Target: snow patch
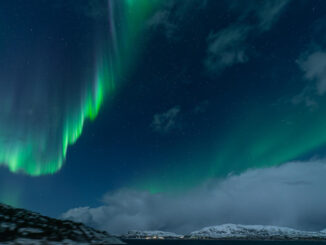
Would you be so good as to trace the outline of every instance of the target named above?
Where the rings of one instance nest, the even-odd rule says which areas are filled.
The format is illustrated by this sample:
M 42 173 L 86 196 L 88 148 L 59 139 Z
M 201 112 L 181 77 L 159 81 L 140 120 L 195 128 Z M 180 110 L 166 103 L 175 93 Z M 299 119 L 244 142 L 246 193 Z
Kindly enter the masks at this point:
M 310 239 L 308 238 L 316 239 L 314 238 L 326 239 L 326 233 L 324 234 L 321 232 L 313 232 L 301 231 L 290 228 L 284 227 L 271 226 L 255 225 L 243 225 L 227 224 L 222 225 L 206 227 L 200 230 L 196 231 L 190 233 L 187 237 L 191 238 L 206 239 L 204 238 L 213 239 L 229 239 L 233 238 L 242 239 Z

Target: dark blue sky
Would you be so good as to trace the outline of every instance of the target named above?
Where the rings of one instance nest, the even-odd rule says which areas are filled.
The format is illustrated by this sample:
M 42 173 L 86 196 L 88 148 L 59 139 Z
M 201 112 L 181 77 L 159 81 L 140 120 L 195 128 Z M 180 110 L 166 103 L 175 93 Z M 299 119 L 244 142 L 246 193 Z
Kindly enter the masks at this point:
M 32 177 L 22 173 L 10 173 L 5 164 L 0 170 L 0 201 L 6 202 L 53 216 L 58 216 L 71 208 L 86 206 L 95 207 L 103 204 L 102 196 L 106 193 L 113 193 L 124 188 L 148 191 L 152 193 L 182 193 L 211 179 L 223 179 L 231 174 L 240 174 L 252 168 L 265 168 L 281 165 L 292 160 L 305 160 L 314 156 L 323 157 L 326 138 L 324 127 L 325 90 L 326 70 L 326 3 L 317 0 L 307 1 L 218 1 L 210 0 L 199 3 L 195 0 L 183 1 L 168 1 L 155 9 L 143 20 L 139 42 L 132 44 L 130 48 L 139 51 L 132 63 L 119 78 L 116 91 L 105 100 L 95 121 L 86 121 L 82 134 L 76 143 L 68 148 L 67 158 L 61 170 L 52 175 Z M 107 1 L 57 1 L 53 3 L 43 0 L 28 1 L 10 0 L 0 2 L 0 91 L 1 96 L 12 90 L 18 91 L 14 98 L 17 104 L 37 103 L 38 114 L 32 127 L 34 136 L 40 127 L 40 135 L 44 126 L 64 117 L 67 104 L 75 107 L 94 70 L 94 49 L 107 34 L 108 25 Z M 20 121 L 12 126 L 6 126 L 9 120 L 0 117 L 0 127 L 3 132 L 24 131 L 27 123 Z M 19 108 L 13 107 L 12 119 L 16 122 Z M 47 91 L 36 102 L 32 99 L 40 91 Z M 52 145 L 56 146 L 57 136 L 53 136 Z M 0 135 L 0 141 L 5 143 L 6 137 Z

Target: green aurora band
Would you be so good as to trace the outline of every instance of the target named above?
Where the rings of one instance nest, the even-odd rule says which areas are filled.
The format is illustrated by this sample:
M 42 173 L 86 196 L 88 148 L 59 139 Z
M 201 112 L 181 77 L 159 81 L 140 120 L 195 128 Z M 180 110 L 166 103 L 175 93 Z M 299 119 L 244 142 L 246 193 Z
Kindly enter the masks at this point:
M 252 169 L 278 166 L 285 163 L 315 157 L 326 144 L 325 115 L 326 97 L 316 98 L 319 106 L 313 109 L 307 108 L 304 104 L 294 105 L 289 102 L 275 103 L 276 98 L 282 98 L 284 89 L 280 88 L 273 96 L 266 94 L 265 98 L 258 98 L 254 97 L 244 105 L 231 107 L 233 113 L 221 117 L 227 122 L 224 126 L 218 125 L 215 131 L 215 140 L 204 142 L 197 139 L 182 146 L 174 152 L 173 157 L 165 160 L 165 166 L 151 171 L 160 173 L 160 175 L 153 175 L 146 179 L 135 181 L 139 189 L 146 189 L 152 193 L 167 192 L 181 192 L 211 179 L 224 178 L 231 174 L 240 174 L 248 169 Z M 287 84 L 283 87 L 287 89 L 287 94 L 293 96 L 298 92 Z
M 67 154 L 68 147 L 76 142 L 81 135 L 86 121 L 95 119 L 106 98 L 110 97 L 114 91 L 122 73 L 128 72 L 136 54 L 137 45 L 144 22 L 148 16 L 158 3 L 156 0 L 108 0 L 108 6 L 109 30 L 101 36 L 100 44 L 96 52 L 96 73 L 93 80 L 85 85 L 84 90 L 78 97 L 79 102 L 71 105 L 66 104 L 62 110 L 66 111 L 61 115 L 62 121 L 58 120 L 54 114 L 49 121 L 51 125 L 42 125 L 36 131 L 31 121 L 30 123 L 25 117 L 20 119 L 26 122 L 20 129 L 10 129 L 16 137 L 7 137 L 0 138 L 0 164 L 8 166 L 9 170 L 15 173 L 22 172 L 32 176 L 37 176 L 55 173 L 61 169 Z M 0 117 L 0 127 L 3 129 L 9 129 L 14 122 L 10 119 L 14 110 L 14 101 L 9 97 L 13 98 L 16 94 L 12 93 L 12 95 L 2 99 L 2 107 L 4 108 Z M 119 30 L 116 24 L 119 20 Z M 55 125 L 51 124 L 54 120 Z
M 159 164 L 146 172 L 144 178 L 132 181 L 131 185 L 157 193 L 157 192 L 183 190 L 211 178 L 224 177 L 231 173 L 240 173 L 250 168 L 276 166 L 305 156 L 322 146 L 326 143 L 326 133 L 324 129 L 325 115 L 323 109 L 326 104 L 326 99 L 320 97 L 319 106 L 316 110 L 310 110 L 299 105 L 275 105 L 275 98 L 280 98 L 283 94 L 278 94 L 271 98 L 267 96 L 259 101 L 253 98 L 244 106 L 230 108 L 232 115 L 226 115 L 228 123 L 216 126 L 216 133 L 213 140 L 205 142 L 195 139 L 187 144 L 178 146 L 166 154 L 174 157 L 162 160 L 165 164 Z M 14 95 L 2 99 L 3 110 L 0 114 L 0 129 L 6 128 L 17 133 L 13 140 L 7 141 L 7 137 L 0 136 L 0 163 L 7 166 L 11 172 L 17 173 L 22 172 L 32 176 L 37 176 L 55 173 L 61 169 L 67 155 L 69 146 L 75 143 L 81 135 L 86 122 L 94 120 L 97 116 L 102 105 L 108 101 L 120 84 L 123 75 L 131 71 L 136 58 L 141 51 L 140 47 L 141 35 L 146 20 L 160 4 L 163 0 L 108 0 L 108 13 L 109 23 L 107 33 L 100 35 L 101 39 L 96 49 L 95 70 L 94 78 L 83 87 L 82 93 L 78 95 L 78 102 L 65 105 L 62 120 L 56 121 L 55 113 L 49 120 L 56 122 L 52 130 L 45 124 L 36 131 L 28 122 L 26 127 L 18 129 L 8 127 L 15 123 L 10 120 L 14 105 L 11 99 Z M 17 197 L 7 194 L 8 202 L 16 202 Z M 295 95 L 297 91 L 285 91 L 291 95 Z

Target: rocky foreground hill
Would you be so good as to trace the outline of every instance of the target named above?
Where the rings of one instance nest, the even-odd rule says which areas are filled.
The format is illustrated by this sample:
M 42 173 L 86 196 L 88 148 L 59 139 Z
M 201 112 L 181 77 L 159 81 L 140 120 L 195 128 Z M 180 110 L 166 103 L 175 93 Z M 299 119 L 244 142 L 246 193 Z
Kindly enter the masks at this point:
M 88 245 L 94 245 L 123 244 L 123 242 L 117 238 L 109 235 L 109 234 L 103 231 L 99 231 L 76 222 L 59 220 L 40 215 L 40 214 L 21 209 L 17 209 L 9 206 L 0 204 L 0 245 L 27 245 L 31 244 L 36 245 L 62 245 L 64 244 L 69 245 L 73 244 Z

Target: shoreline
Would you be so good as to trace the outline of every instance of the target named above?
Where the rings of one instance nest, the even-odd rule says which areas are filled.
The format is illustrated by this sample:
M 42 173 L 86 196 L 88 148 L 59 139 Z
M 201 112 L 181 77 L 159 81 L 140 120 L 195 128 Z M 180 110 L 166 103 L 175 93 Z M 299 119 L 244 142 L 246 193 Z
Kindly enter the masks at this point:
M 142 238 L 124 238 L 118 237 L 120 240 L 125 241 L 135 241 L 133 240 L 142 241 L 244 241 L 263 242 L 321 242 L 326 243 L 326 239 L 310 239 L 312 238 L 306 239 L 294 239 L 296 238 L 290 239 L 250 239 L 224 238 L 220 238 L 222 239 L 216 238 L 203 239 L 197 238 L 180 238 L 182 239 L 174 238 L 176 239 L 170 238 L 158 239 L 152 238 L 154 239 Z

